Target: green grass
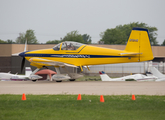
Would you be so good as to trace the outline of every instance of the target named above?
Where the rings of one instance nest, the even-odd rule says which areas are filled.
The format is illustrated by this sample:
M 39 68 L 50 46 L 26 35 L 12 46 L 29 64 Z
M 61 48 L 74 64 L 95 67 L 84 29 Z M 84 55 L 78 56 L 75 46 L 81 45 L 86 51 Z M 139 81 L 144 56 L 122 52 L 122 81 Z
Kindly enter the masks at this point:
M 165 118 L 165 96 L 152 96 L 136 95 L 136 100 L 134 101 L 131 100 L 132 95 L 126 95 L 118 96 L 120 95 L 104 96 L 105 103 L 100 103 L 100 96 L 92 95 L 81 95 L 82 99 L 81 101 L 77 101 L 77 96 L 79 95 L 26 95 L 27 101 L 21 101 L 22 95 L 0 95 L 0 120 L 164 120 Z
M 76 79 L 76 81 L 101 81 L 101 80 L 100 76 L 88 76 L 84 75 L 83 77 Z

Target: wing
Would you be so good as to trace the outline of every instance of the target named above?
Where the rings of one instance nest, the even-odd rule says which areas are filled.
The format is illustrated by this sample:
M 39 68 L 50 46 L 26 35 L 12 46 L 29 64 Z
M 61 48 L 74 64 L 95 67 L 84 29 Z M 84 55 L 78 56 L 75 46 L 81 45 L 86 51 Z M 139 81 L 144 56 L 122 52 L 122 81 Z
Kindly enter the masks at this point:
M 62 67 L 63 66 L 76 67 L 77 67 L 77 66 L 70 64 L 65 63 L 56 61 L 45 59 L 34 57 L 28 60 L 32 63 L 39 63 L 47 65 L 58 66 Z

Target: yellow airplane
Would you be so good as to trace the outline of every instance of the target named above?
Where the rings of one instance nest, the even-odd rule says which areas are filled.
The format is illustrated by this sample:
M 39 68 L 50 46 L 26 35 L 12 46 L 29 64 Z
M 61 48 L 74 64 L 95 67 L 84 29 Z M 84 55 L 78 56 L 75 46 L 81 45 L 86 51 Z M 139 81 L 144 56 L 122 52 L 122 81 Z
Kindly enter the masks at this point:
M 121 63 L 138 62 L 151 60 L 154 58 L 153 55 L 150 43 L 148 30 L 143 28 L 133 28 L 132 30 L 126 46 L 125 50 L 110 49 L 106 48 L 92 46 L 76 42 L 66 41 L 58 44 L 54 47 L 50 49 L 46 49 L 30 51 L 23 52 L 18 55 L 22 57 L 23 57 L 22 65 L 21 69 L 23 69 L 25 58 L 30 62 L 32 66 L 34 66 L 38 68 L 42 68 L 44 66 L 54 66 L 55 68 L 68 66 L 73 67 L 80 67 L 82 72 L 83 70 L 82 66 L 86 66 L 89 70 L 88 66 L 90 65 L 111 64 L 117 63 Z

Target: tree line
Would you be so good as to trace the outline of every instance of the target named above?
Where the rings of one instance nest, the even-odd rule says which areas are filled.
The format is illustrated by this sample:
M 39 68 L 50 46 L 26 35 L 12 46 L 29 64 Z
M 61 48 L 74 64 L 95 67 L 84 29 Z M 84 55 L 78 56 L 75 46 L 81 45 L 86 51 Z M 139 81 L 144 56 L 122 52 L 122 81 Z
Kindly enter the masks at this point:
M 70 31 L 72 32 L 68 33 L 67 34 L 65 37 L 60 40 L 50 40 L 45 43 L 48 44 L 57 44 L 64 41 L 73 41 L 87 44 L 91 44 L 92 41 L 90 35 L 86 34 L 84 34 L 82 35 L 78 33 L 78 31 Z
M 100 38 L 101 36 L 100 42 L 104 43 L 105 44 L 120 44 L 125 45 L 127 42 L 130 34 L 133 27 L 136 27 L 147 28 L 149 31 L 151 45 L 159 45 L 157 39 L 157 33 L 155 33 L 159 30 L 155 27 L 153 27 L 149 26 L 145 23 L 134 22 L 132 23 L 121 25 L 119 25 L 114 28 L 108 29 L 103 32 L 100 33 Z M 72 31 L 68 33 L 62 38 L 59 40 L 49 40 L 45 43 L 48 44 L 57 44 L 64 41 L 73 41 L 87 44 L 91 44 L 92 40 L 91 36 L 87 34 L 82 34 L 84 35 L 78 34 L 80 33 L 76 30 L 77 31 Z M 25 32 L 27 33 L 19 33 L 19 35 L 16 39 L 15 41 L 9 40 L 5 41 L 0 39 L 0 43 L 4 43 L 13 44 L 13 43 L 20 44 L 24 44 L 26 39 L 28 44 L 39 44 L 39 42 L 36 37 L 35 34 L 34 30 L 30 29 Z M 165 38 L 163 42 L 161 45 L 165 46 Z
M 50 40 L 45 43 L 48 44 L 57 44 L 64 41 L 73 41 L 82 43 L 89 44 L 92 42 L 91 37 L 91 36 L 87 34 L 82 34 L 84 35 L 79 34 L 77 30 L 76 31 L 72 31 L 69 33 L 67 33 L 67 34 L 63 39 L 59 40 Z M 15 41 L 9 40 L 9 39 L 6 41 L 0 39 L 0 43 L 3 44 L 16 44 L 14 43 L 19 44 L 24 44 L 27 39 L 27 44 L 39 44 L 39 42 L 36 37 L 34 32 L 35 31 L 30 29 L 25 32 L 27 33 L 19 33 L 19 35 L 16 39 Z

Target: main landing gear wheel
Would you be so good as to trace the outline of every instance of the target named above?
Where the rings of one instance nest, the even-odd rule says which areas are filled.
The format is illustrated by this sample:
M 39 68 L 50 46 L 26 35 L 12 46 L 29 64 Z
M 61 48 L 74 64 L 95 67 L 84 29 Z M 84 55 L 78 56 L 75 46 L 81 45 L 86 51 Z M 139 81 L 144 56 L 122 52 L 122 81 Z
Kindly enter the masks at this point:
M 68 79 L 71 81 L 75 81 L 75 79 Z
M 58 82 L 62 82 L 62 80 L 58 80 L 60 81 L 55 81 Z
M 31 81 L 36 82 L 38 80 L 33 80 Z

